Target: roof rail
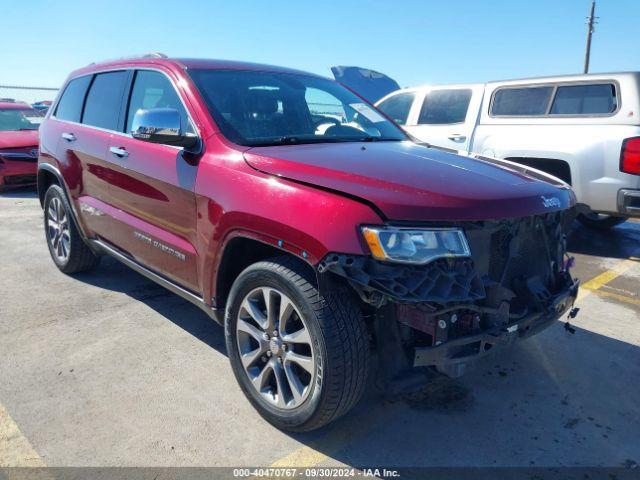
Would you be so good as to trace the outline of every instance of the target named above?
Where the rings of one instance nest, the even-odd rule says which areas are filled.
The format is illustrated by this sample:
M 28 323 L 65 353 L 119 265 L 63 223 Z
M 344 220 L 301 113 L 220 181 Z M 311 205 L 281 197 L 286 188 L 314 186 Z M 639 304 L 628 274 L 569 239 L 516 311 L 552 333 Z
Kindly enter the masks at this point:
M 103 60 L 99 62 L 92 62 L 88 65 L 94 65 L 97 63 L 104 63 L 112 61 L 121 60 L 141 58 L 169 58 L 166 54 L 159 52 L 150 52 L 145 54 L 137 55 L 133 55 L 116 58 L 113 59 Z
M 150 53 L 143 54 L 142 57 L 145 58 L 167 58 L 169 57 L 165 54 L 160 52 L 148 52 Z

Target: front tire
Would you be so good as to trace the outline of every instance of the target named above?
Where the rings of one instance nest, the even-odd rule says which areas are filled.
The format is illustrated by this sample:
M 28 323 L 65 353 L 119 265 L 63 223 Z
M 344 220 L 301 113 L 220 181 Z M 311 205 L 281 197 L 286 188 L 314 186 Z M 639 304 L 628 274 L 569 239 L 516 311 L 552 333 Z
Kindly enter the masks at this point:
M 268 421 L 278 428 L 291 431 L 310 431 L 321 427 L 343 415 L 355 405 L 364 391 L 368 369 L 369 346 L 366 328 L 356 300 L 350 291 L 334 286 L 319 291 L 316 285 L 314 273 L 309 267 L 294 258 L 283 256 L 251 265 L 238 276 L 231 289 L 225 319 L 225 333 L 227 349 L 233 372 L 243 391 L 256 410 Z
M 578 220 L 585 226 L 593 229 L 602 230 L 607 230 L 623 223 L 629 218 L 627 217 L 620 217 L 589 212 L 589 213 L 579 215 Z
M 64 192 L 60 186 L 54 184 L 50 186 L 45 194 L 44 203 L 44 220 L 45 234 L 50 254 L 52 259 L 60 271 L 67 274 L 71 274 L 89 270 L 95 267 L 100 262 L 100 257 L 93 253 L 83 240 L 71 214 L 71 209 Z

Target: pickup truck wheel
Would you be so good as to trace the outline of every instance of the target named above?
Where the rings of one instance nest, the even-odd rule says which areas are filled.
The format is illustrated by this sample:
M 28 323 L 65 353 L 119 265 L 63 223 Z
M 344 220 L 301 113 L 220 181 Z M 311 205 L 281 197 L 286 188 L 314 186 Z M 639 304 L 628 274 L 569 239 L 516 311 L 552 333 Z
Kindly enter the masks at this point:
M 264 418 L 278 428 L 291 431 L 307 431 L 319 428 L 344 414 L 353 407 L 363 393 L 367 377 L 369 348 L 366 328 L 356 301 L 348 291 L 341 291 L 339 286 L 318 291 L 313 273 L 308 267 L 289 257 L 279 257 L 251 265 L 238 276 L 231 289 L 225 317 L 225 333 L 227 349 L 233 371 L 243 391 L 253 405 Z
M 89 270 L 95 267 L 100 261 L 100 257 L 94 254 L 84 242 L 78 230 L 70 213 L 71 208 L 62 189 L 57 185 L 51 185 L 45 194 L 44 203 L 44 224 L 47 243 L 51 256 L 58 269 L 64 273 L 71 274 Z
M 612 228 L 616 226 L 625 222 L 629 217 L 621 217 L 599 214 L 595 212 L 590 212 L 586 214 L 580 214 L 577 219 L 585 226 L 591 228 L 604 230 Z

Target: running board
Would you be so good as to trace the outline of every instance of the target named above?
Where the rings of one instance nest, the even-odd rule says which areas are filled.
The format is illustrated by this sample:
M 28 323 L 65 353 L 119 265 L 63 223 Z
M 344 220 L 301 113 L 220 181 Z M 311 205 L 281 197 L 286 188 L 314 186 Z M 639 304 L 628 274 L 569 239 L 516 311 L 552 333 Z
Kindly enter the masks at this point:
M 145 267 L 113 247 L 100 240 L 90 239 L 88 243 L 98 251 L 114 258 L 140 274 L 151 280 L 175 294 L 195 305 L 205 312 L 208 316 L 220 324 L 222 323 L 220 316 L 220 310 L 208 306 L 201 297 L 198 296 L 177 284 Z

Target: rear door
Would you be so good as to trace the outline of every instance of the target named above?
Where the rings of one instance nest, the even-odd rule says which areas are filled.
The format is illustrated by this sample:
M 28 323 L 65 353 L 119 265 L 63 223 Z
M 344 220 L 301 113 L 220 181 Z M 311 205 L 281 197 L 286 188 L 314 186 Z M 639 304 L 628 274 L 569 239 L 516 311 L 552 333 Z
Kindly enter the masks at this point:
M 415 109 L 405 127 L 408 132 L 420 140 L 438 146 L 466 151 L 478 119 L 479 108 L 482 100 L 483 86 L 479 85 L 447 88 L 435 87 L 422 91 L 422 97 L 417 99 L 420 108 Z
M 142 69 L 132 72 L 133 77 L 124 105 L 120 130 L 110 136 L 107 151 L 108 160 L 112 174 L 110 181 L 110 200 L 114 208 L 113 215 L 116 220 L 112 234 L 119 245 L 138 261 L 153 270 L 196 292 L 200 291 L 197 278 L 196 254 L 194 246 L 196 241 L 196 213 L 194 187 L 198 164 L 192 159 L 185 158 L 183 149 L 173 146 L 150 143 L 135 139 L 126 132 L 130 132 L 134 114 L 138 109 L 173 108 L 181 113 L 183 131 L 196 131 L 182 99 L 168 73 Z
M 79 77 L 69 82 L 58 104 L 50 122 L 51 132 L 59 136 L 56 155 L 71 195 L 74 201 L 89 235 L 108 236 L 111 226 L 109 217 L 105 215 L 103 206 L 108 205 L 110 200 L 110 179 L 111 173 L 105 159 L 111 129 L 116 127 L 126 80 L 127 71 L 115 71 Z

